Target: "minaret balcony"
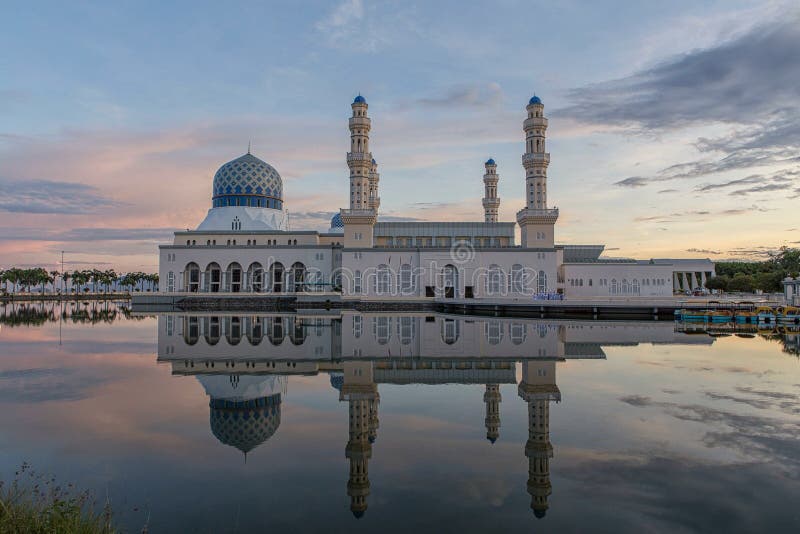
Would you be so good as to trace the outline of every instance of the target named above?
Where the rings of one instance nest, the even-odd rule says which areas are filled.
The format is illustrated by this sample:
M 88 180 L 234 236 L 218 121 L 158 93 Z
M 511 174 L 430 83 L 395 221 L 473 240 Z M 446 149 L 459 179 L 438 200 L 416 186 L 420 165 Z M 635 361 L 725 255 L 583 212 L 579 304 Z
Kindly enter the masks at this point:
M 372 153 L 365 153 L 361 152 L 357 153 L 351 152 L 347 152 L 347 161 L 348 163 L 352 162 L 356 162 L 365 161 L 371 164 L 372 158 Z
M 350 117 L 349 120 L 349 127 L 352 131 L 353 128 L 363 128 L 369 130 L 371 127 L 371 121 L 369 117 Z
M 550 157 L 549 153 L 526 153 L 522 155 L 522 163 L 524 167 L 530 164 L 549 165 Z
M 526 118 L 523 124 L 523 129 L 526 131 L 530 129 L 546 129 L 548 125 L 548 119 L 541 117 Z

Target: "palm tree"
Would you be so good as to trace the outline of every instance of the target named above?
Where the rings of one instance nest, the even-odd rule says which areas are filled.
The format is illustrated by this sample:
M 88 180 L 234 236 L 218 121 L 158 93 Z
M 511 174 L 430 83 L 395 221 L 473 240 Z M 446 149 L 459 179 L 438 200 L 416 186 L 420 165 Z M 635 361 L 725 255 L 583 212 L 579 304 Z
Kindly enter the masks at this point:
M 56 293 L 55 280 L 60 274 L 61 273 L 57 270 L 53 270 L 49 272 L 49 273 L 52 278 L 53 288 L 52 286 L 53 291 L 51 292 Z

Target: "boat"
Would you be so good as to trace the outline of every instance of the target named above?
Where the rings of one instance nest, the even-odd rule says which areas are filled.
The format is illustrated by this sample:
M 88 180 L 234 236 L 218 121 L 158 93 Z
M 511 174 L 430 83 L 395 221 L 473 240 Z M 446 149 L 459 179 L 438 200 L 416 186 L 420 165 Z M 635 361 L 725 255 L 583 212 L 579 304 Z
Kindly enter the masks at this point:
M 766 306 L 758 306 L 755 310 L 759 323 L 774 324 L 776 320 L 776 315 L 772 307 Z
M 792 306 L 779 306 L 776 310 L 777 320 L 780 324 L 789 325 L 795 325 L 800 324 L 800 308 Z

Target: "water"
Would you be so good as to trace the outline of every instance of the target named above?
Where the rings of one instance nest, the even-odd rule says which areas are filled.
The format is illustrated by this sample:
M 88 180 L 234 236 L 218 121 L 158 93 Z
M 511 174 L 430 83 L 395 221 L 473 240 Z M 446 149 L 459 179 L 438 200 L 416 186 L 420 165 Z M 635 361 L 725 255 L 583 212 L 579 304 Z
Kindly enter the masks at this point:
M 136 318 L 122 309 L 97 303 L 55 309 L 6 307 L 0 332 L 0 475 L 7 481 L 22 461 L 111 500 L 118 523 L 132 533 L 147 525 L 151 532 L 346 531 L 502 531 L 697 532 L 797 531 L 800 521 L 800 378 L 799 335 L 791 332 L 707 333 L 669 323 L 499 319 L 412 315 L 209 316 L 172 314 Z

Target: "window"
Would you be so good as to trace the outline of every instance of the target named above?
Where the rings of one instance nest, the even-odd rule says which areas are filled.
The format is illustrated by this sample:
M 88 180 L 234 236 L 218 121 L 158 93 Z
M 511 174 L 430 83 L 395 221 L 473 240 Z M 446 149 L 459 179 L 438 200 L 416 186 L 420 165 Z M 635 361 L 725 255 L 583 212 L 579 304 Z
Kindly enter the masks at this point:
M 354 274 L 354 284 L 353 288 L 354 294 L 362 294 L 362 274 L 360 270 L 356 270 Z
M 167 291 L 170 292 L 174 292 L 175 290 L 175 276 L 173 271 L 169 271 L 168 273 L 167 280 Z
M 377 267 L 376 274 L 376 294 L 388 294 L 391 289 L 391 275 L 388 265 L 382 264 Z
M 402 295 L 408 295 L 412 294 L 414 289 L 414 285 L 412 267 L 410 264 L 403 264 L 400 266 L 399 277 L 399 283 L 400 291 Z
M 547 291 L 547 277 L 546 273 L 541 269 L 538 274 L 537 281 L 537 292 L 543 292 Z
M 495 295 L 501 293 L 503 272 L 498 265 L 494 264 L 489 267 L 487 278 L 487 293 L 491 295 Z

